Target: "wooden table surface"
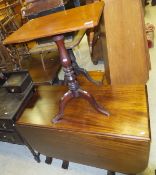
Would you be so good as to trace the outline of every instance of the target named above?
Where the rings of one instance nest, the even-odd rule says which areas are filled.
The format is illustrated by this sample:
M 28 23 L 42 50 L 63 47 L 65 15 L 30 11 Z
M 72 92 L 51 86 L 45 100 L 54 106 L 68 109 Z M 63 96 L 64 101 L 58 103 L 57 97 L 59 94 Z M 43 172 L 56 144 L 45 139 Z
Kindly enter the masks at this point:
M 25 42 L 33 40 L 40 38 L 47 37 L 51 36 L 65 33 L 75 31 L 82 29 L 86 29 L 94 27 L 98 25 L 103 9 L 104 5 L 104 2 L 100 1 L 102 2 L 93 3 L 89 5 L 82 6 L 68 10 L 59 12 L 57 13 L 34 19 L 25 24 L 19 29 L 7 38 L 5 39 L 3 43 L 6 44 L 11 44 Z
M 62 86 L 51 87 L 47 86 L 42 86 L 38 88 L 38 92 L 30 104 L 25 110 L 23 114 L 17 123 L 27 125 L 33 125 L 39 127 L 53 128 L 57 129 L 66 130 L 75 130 L 75 132 L 91 133 L 95 133 L 107 135 L 113 135 L 118 137 L 122 136 L 123 137 L 143 139 L 149 140 L 150 136 L 149 129 L 148 106 L 146 96 L 146 89 L 143 85 L 137 86 L 133 85 L 127 86 L 117 86 L 112 87 L 108 85 L 109 86 L 98 86 L 89 84 L 84 87 L 82 82 L 81 84 L 83 88 L 94 96 L 96 100 L 110 112 L 110 117 L 107 117 L 99 113 L 91 107 L 87 101 L 81 98 L 71 100 L 65 109 L 65 113 L 63 119 L 56 124 L 51 123 L 51 119 L 57 114 L 58 108 L 58 104 L 59 100 L 62 96 L 67 90 L 67 88 Z
M 50 86 L 39 87 L 38 92 L 31 101 L 20 118 L 16 123 L 16 127 L 19 132 L 35 150 L 46 156 L 79 163 L 124 173 L 131 174 L 135 174 L 141 172 L 147 167 L 150 147 L 150 130 L 149 123 L 148 106 L 145 86 L 141 85 L 113 86 L 96 86 L 89 83 L 81 82 L 83 88 L 92 94 L 99 103 L 104 106 L 111 113 L 110 117 L 106 117 L 94 110 L 87 101 L 81 98 L 71 100 L 65 109 L 64 119 L 55 124 L 51 123 L 51 119 L 54 117 L 58 110 L 58 101 L 67 89 L 66 87 Z

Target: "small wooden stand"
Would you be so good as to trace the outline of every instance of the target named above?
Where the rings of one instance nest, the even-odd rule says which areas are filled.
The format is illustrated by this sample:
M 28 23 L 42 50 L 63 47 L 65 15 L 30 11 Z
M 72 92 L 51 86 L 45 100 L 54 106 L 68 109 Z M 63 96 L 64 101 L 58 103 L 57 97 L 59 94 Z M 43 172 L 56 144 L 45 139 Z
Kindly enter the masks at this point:
M 81 97 L 85 99 L 98 111 L 103 114 L 108 116 L 109 114 L 104 108 L 99 105 L 98 104 L 92 95 L 91 95 L 86 91 L 82 90 L 79 86 L 78 82 L 76 79 L 76 78 L 73 67 L 72 66 L 71 60 L 65 47 L 64 41 L 64 37 L 63 35 L 59 35 L 54 37 L 53 38 L 57 45 L 60 55 L 60 59 L 63 69 L 65 73 L 65 78 L 67 82 L 69 89 L 69 91 L 63 95 L 63 96 L 60 100 L 59 107 L 59 111 L 58 113 L 52 121 L 55 123 L 62 118 L 64 113 L 64 109 L 66 105 L 68 102 L 69 101 L 74 98 Z
M 4 42 L 6 44 L 12 44 L 24 42 L 40 38 L 48 37 L 52 37 L 56 43 L 60 54 L 60 59 L 65 75 L 69 89 L 69 91 L 63 95 L 60 101 L 59 110 L 58 114 L 56 116 L 53 120 L 54 123 L 61 119 L 63 115 L 64 109 L 68 101 L 74 98 L 80 97 L 84 98 L 98 111 L 103 114 L 108 116 L 110 114 L 102 108 L 102 107 L 98 105 L 94 97 L 87 92 L 81 89 L 80 88 L 75 76 L 74 69 L 73 69 L 70 56 L 68 54 L 64 44 L 64 39 L 63 34 L 76 31 L 83 29 L 88 29 L 93 28 L 98 25 L 103 10 L 104 4 L 103 0 L 99 2 L 88 5 L 79 7 L 53 14 L 38 18 L 30 21 L 24 25 L 18 30 L 8 37 Z

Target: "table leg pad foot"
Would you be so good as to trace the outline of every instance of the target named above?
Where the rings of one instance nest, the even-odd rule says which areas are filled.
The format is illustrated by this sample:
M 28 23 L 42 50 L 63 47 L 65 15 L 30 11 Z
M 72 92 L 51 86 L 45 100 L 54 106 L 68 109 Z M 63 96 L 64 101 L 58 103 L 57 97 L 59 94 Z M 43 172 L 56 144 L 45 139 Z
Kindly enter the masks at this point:
M 52 163 L 52 159 L 54 158 L 50 157 L 47 156 L 45 162 L 45 163 L 50 165 Z
M 64 169 L 68 169 L 69 165 L 69 161 L 63 160 L 62 167 Z

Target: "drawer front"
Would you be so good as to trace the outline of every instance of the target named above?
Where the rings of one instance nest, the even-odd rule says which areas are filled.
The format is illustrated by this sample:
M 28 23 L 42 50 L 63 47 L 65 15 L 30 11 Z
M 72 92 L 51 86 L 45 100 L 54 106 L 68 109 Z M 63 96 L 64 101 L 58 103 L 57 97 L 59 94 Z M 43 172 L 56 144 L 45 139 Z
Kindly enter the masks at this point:
M 12 130 L 13 131 L 14 124 L 12 120 L 6 120 L 0 119 L 0 130 L 4 130 L 4 131 L 8 130 Z
M 20 138 L 16 133 L 12 132 L 6 132 L 0 131 L 0 141 L 12 143 L 17 144 L 23 144 L 22 140 Z

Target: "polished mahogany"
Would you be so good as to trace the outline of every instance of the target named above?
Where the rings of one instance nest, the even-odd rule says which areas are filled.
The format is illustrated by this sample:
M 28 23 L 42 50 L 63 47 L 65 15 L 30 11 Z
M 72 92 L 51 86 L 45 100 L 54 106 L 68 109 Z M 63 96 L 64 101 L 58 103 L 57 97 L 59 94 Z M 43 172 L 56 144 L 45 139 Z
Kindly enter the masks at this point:
M 68 10 L 63 11 L 53 14 L 45 16 L 32 20 L 25 24 L 19 29 L 11 35 L 4 40 L 4 44 L 11 44 L 25 42 L 36 39 L 55 35 L 62 34 L 74 31 L 77 31 L 81 29 L 85 29 L 92 28 L 98 25 L 102 11 L 103 11 L 104 3 L 103 1 L 95 3 L 88 5 L 82 6 Z
M 142 85 L 110 86 L 96 86 L 88 82 L 86 83 L 81 80 L 82 88 L 86 89 L 89 93 L 93 94 L 95 98 L 101 105 L 105 106 L 108 111 L 110 111 L 110 117 L 105 117 L 101 114 L 96 112 L 94 108 L 91 108 L 89 103 L 87 103 L 84 99 L 80 98 L 69 102 L 65 110 L 64 118 L 56 124 L 51 123 L 51 117 L 54 117 L 58 110 L 58 101 L 67 89 L 66 87 L 62 87 L 54 86 L 56 87 L 45 86 L 39 87 L 36 94 L 33 98 L 31 102 L 27 107 L 21 117 L 16 123 L 16 127 L 21 134 L 34 149 L 47 156 L 80 163 L 93 166 L 107 169 L 113 171 L 130 174 L 130 173 L 134 174 L 143 171 L 146 167 L 148 163 L 150 144 L 150 133 L 148 107 L 146 92 L 146 87 Z

